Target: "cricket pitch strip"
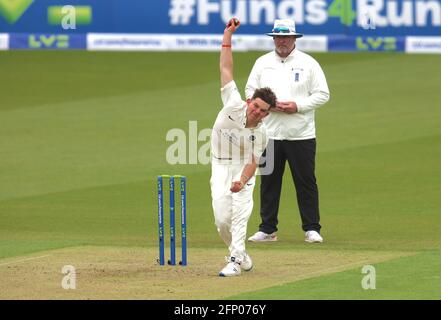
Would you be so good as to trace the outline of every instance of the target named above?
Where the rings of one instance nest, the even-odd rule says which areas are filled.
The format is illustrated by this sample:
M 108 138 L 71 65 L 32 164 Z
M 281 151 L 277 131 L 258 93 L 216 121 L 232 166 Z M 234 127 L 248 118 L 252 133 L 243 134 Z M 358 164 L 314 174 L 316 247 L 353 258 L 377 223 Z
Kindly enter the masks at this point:
M 141 248 L 84 246 L 52 250 L 18 257 L 0 259 L 0 299 L 165 299 L 223 299 L 233 295 L 338 272 L 409 255 L 409 252 L 344 251 L 340 250 L 265 250 L 254 248 L 249 251 L 255 265 L 251 272 L 243 272 L 241 276 L 230 278 L 219 277 L 218 273 L 225 265 L 224 256 L 227 250 L 215 249 L 190 248 L 188 253 L 189 259 L 189 266 L 159 266 L 156 261 L 158 253 L 156 248 Z M 68 273 L 62 273 L 63 266 L 73 266 L 75 271 L 75 289 L 63 289 L 63 281 Z

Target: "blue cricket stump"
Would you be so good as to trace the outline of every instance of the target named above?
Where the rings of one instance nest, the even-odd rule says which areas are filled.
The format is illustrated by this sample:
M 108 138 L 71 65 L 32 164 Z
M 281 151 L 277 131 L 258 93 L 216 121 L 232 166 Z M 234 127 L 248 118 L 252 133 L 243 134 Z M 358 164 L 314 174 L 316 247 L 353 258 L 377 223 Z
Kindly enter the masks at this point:
M 168 260 L 168 264 L 171 265 L 176 265 L 175 252 L 176 252 L 175 243 L 175 210 L 174 205 L 175 207 L 174 188 L 174 176 L 169 177 L 169 198 L 170 220 L 170 260 Z
M 180 180 L 181 205 L 181 246 L 182 250 L 181 255 L 181 260 L 180 265 L 185 266 L 187 265 L 187 250 L 186 235 L 187 231 L 186 228 L 187 224 L 186 217 L 186 178 L 184 175 Z
M 161 175 L 157 177 L 158 181 L 158 211 L 159 257 L 158 261 L 160 265 L 165 265 L 165 252 L 164 229 L 164 194 L 163 179 L 169 179 L 169 191 L 170 233 L 170 259 L 167 261 L 169 265 L 176 265 L 176 239 L 175 212 L 175 178 L 180 178 L 180 206 L 181 212 L 180 216 L 181 220 L 181 260 L 178 265 L 187 266 L 187 227 L 186 188 L 186 177 L 178 175 Z
M 158 175 L 157 179 L 158 199 L 158 227 L 159 233 L 158 231 L 159 239 L 159 262 L 160 266 L 165 264 L 164 251 L 164 221 L 163 200 L 163 177 Z

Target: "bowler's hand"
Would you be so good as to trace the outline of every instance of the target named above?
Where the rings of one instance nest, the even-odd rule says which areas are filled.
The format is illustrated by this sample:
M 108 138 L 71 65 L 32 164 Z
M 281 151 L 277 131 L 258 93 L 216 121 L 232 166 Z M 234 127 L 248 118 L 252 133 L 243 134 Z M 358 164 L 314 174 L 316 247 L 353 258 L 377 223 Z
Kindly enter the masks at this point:
M 240 181 L 237 181 L 233 182 L 231 187 L 230 190 L 231 192 L 236 193 L 238 192 L 243 188 L 244 184 Z
M 294 102 L 277 102 L 276 106 L 275 111 L 290 114 L 297 113 L 298 111 L 297 104 Z
M 226 25 L 226 27 L 225 31 L 230 31 L 228 32 L 234 33 L 240 25 L 240 21 L 236 18 L 231 18 Z

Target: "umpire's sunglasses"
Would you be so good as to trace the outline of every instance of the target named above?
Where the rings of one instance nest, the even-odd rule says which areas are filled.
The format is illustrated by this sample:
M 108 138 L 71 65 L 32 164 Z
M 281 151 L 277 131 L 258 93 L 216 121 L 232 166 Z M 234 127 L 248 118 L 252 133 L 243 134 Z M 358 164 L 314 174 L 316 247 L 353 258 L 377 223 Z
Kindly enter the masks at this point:
M 272 32 L 275 33 L 290 33 L 290 29 L 286 27 L 277 27 L 273 29 Z

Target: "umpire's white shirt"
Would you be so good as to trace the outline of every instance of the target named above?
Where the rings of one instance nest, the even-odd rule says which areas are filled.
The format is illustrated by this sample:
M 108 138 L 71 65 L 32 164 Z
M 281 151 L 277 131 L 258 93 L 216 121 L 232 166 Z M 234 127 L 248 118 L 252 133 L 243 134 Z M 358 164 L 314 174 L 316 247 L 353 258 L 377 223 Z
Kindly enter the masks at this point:
M 315 138 L 316 134 L 315 129 L 314 110 L 328 101 L 330 96 L 329 90 L 325 76 L 318 62 L 313 58 L 304 52 L 294 49 L 288 57 L 282 58 L 274 51 L 266 54 L 257 59 L 249 77 L 245 90 L 247 98 L 251 98 L 255 89 L 265 87 L 271 88 L 277 97 L 278 101 L 283 102 L 292 101 L 296 102 L 298 109 L 297 113 L 291 114 L 272 112 L 264 120 L 267 130 L 269 138 L 277 140 L 301 140 Z

